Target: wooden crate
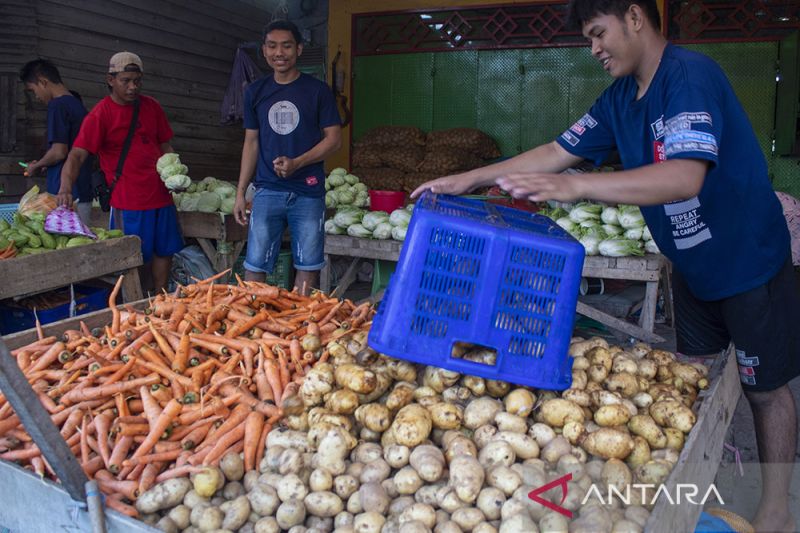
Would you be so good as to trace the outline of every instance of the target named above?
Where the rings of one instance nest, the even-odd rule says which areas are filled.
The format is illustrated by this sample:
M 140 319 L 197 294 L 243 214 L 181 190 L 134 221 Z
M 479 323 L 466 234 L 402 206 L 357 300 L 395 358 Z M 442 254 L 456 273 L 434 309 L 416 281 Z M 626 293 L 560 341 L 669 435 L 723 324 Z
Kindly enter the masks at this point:
M 0 299 L 48 290 L 118 272 L 125 272 L 122 290 L 124 300 L 131 301 L 141 299 L 142 295 L 137 268 L 142 264 L 141 246 L 140 239 L 134 236 L 124 236 L 81 246 L 0 261 Z

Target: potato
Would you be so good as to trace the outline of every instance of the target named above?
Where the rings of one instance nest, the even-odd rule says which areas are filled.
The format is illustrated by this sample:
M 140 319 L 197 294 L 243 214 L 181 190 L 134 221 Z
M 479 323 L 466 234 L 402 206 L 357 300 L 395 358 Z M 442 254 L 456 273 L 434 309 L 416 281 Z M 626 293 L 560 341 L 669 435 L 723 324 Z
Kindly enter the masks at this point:
M 459 498 L 465 502 L 470 503 L 475 502 L 484 482 L 485 472 L 476 458 L 468 455 L 460 455 L 453 458 L 450 464 L 450 472 L 449 485 L 454 488 Z
M 366 512 L 355 516 L 353 524 L 354 530 L 358 533 L 380 533 L 382 528 L 386 521 L 385 517 L 378 513 L 372 512 Z
M 611 371 L 614 373 L 626 372 L 627 373 L 635 374 L 638 372 L 638 368 L 637 361 L 625 355 L 621 354 L 614 357 L 612 366 Z
M 603 384 L 606 389 L 613 392 L 619 392 L 624 397 L 631 397 L 640 391 L 638 381 L 633 374 L 625 372 L 621 372 L 619 373 L 613 373 L 608 375 Z
M 410 454 L 409 448 L 405 446 L 396 444 L 385 448 L 383 454 L 384 459 L 393 469 L 399 469 L 407 465 L 409 460 Z
M 556 465 L 556 470 L 560 475 L 572 474 L 572 479 L 577 482 L 579 480 L 585 475 L 585 471 L 584 464 L 576 457 L 570 453 L 561 456 Z
M 478 509 L 473 507 L 469 508 L 465 507 L 457 510 L 451 514 L 451 520 L 464 530 L 468 531 L 472 531 L 481 523 L 485 520 L 484 514 Z
M 359 406 L 359 399 L 357 393 L 349 389 L 340 389 L 335 391 L 326 398 L 325 407 L 334 413 L 348 415 L 353 413 Z
M 567 421 L 562 429 L 562 435 L 572 444 L 577 444 L 581 442 L 587 434 L 584 424 L 574 421 Z
M 464 416 L 463 409 L 457 404 L 446 402 L 439 402 L 428 407 L 430 414 L 433 427 L 440 429 L 456 429 L 460 427 Z
M 505 410 L 510 414 L 525 418 L 530 414 L 536 401 L 536 397 L 530 390 L 522 388 L 516 388 L 510 392 L 504 399 Z
M 539 530 L 548 533 L 569 533 L 569 526 L 568 519 L 563 515 L 554 511 L 550 511 L 543 516 L 539 521 Z
M 606 427 L 626 424 L 631 417 L 629 410 L 621 404 L 616 404 L 614 405 L 604 405 L 598 408 L 594 413 L 594 420 L 598 425 Z
M 649 407 L 649 412 L 655 422 L 664 427 L 670 427 L 681 431 L 687 433 L 691 430 L 696 421 L 696 416 L 686 405 L 677 400 L 658 400 Z
M 504 381 L 486 379 L 486 388 L 487 394 L 495 398 L 501 398 L 507 395 L 511 388 L 510 384 Z
M 562 392 L 562 399 L 570 401 L 582 407 L 588 407 L 591 403 L 591 398 L 589 393 L 585 390 L 573 388 L 571 388 Z
M 454 488 L 450 486 L 444 486 L 437 490 L 436 499 L 439 508 L 447 512 L 452 513 L 457 509 L 466 506 L 466 503 L 459 498 Z
M 309 493 L 303 500 L 307 512 L 316 517 L 331 518 L 343 511 L 343 503 L 340 497 L 329 491 L 318 491 Z
M 377 387 L 378 383 L 375 373 L 357 364 L 343 364 L 335 368 L 334 375 L 336 383 L 339 387 L 348 389 L 354 392 L 362 394 L 367 394 L 373 391 Z
M 635 469 L 635 476 L 638 483 L 657 485 L 665 481 L 673 467 L 669 462 L 661 460 L 652 460 Z
M 402 524 L 406 522 L 421 522 L 429 530 L 433 528 L 436 522 L 435 509 L 430 505 L 418 503 L 414 503 L 399 514 L 399 522 Z
M 441 478 L 446 462 L 444 455 L 439 448 L 431 445 L 422 445 L 417 447 L 411 452 L 409 460 L 410 464 L 423 480 L 430 482 L 438 481 Z
M 624 513 L 625 518 L 630 521 L 638 525 L 639 527 L 644 528 L 650 514 L 644 507 L 635 505 L 627 506 Z
M 498 488 L 494 487 L 484 487 L 479 493 L 476 503 L 477 508 L 480 509 L 487 520 L 499 520 L 502 507 L 507 498 L 504 492 Z
M 493 441 L 499 440 L 508 443 L 511 447 L 518 459 L 524 460 L 538 457 L 540 452 L 539 446 L 535 440 L 524 433 L 505 431 L 500 431 L 493 437 Z
M 618 459 L 612 458 L 604 464 L 601 474 L 601 478 L 603 487 L 615 487 L 619 492 L 624 494 L 627 488 L 632 483 L 632 473 L 626 464 Z
M 569 420 L 583 422 L 585 418 L 583 411 L 579 405 L 567 400 L 558 398 L 548 400 L 543 403 L 540 410 L 540 415 L 545 423 L 553 427 L 561 427 Z
M 647 415 L 636 415 L 629 420 L 628 427 L 631 432 L 644 438 L 648 443 L 651 448 L 662 448 L 666 446 L 667 442 L 667 437 L 651 416 Z
M 222 510 L 217 507 L 211 506 L 195 508 L 192 512 L 192 515 L 195 515 L 195 519 L 191 522 L 202 532 L 208 532 L 222 528 L 223 521 L 225 516 Z
M 454 522 L 449 520 L 444 522 L 437 524 L 433 531 L 435 533 L 463 533 L 463 530 Z
M 663 448 L 652 452 L 652 459 L 657 460 L 659 459 L 664 460 L 674 465 L 678 460 L 680 455 L 678 451 L 671 448 Z
M 573 367 L 572 372 L 571 371 L 572 377 L 571 384 L 570 388 L 576 390 L 585 390 L 589 382 L 587 373 L 586 369 L 577 369 Z
M 420 444 L 428 438 L 432 428 L 432 422 L 429 412 L 424 408 L 417 404 L 409 404 L 401 409 L 397 414 L 391 426 L 391 430 L 397 443 L 407 446 L 412 447 Z
M 538 533 L 539 530 L 535 522 L 528 516 L 522 513 L 518 513 L 508 518 L 503 520 L 497 533 Z
M 422 521 L 414 520 L 410 521 L 399 523 L 398 533 L 428 533 L 432 530 L 426 526 Z M 382 533 L 389 533 L 385 525 L 382 529 Z M 399 522 L 399 516 L 398 519 Z
M 525 418 L 502 411 L 500 411 L 495 415 L 494 423 L 501 432 L 504 431 L 524 434 L 527 432 L 528 428 Z
M 469 455 L 475 457 L 478 455 L 478 451 L 474 442 L 464 435 L 459 435 L 453 439 L 446 445 L 445 452 L 445 456 L 449 464 L 453 458 L 459 455 Z
M 516 463 L 511 465 L 511 469 L 518 473 L 520 476 L 524 485 L 537 486 L 543 485 L 547 480 L 544 466 L 522 463 Z
M 480 450 L 478 457 L 480 463 L 483 468 L 487 469 L 497 464 L 508 466 L 514 463 L 516 459 L 516 455 L 510 444 L 503 440 L 498 439 L 490 442 Z
M 685 436 L 683 432 L 677 429 L 671 428 L 666 428 L 663 430 L 666 437 L 666 447 L 680 452 L 683 448 L 685 439 Z
M 396 411 L 409 404 L 413 401 L 415 387 L 417 386 L 410 383 L 400 382 L 393 387 L 391 392 L 387 395 L 385 403 L 386 407 L 392 412 Z
M 667 366 L 675 360 L 675 357 L 673 353 L 658 349 L 654 349 L 647 353 L 646 357 L 656 362 L 660 366 Z
M 331 391 L 334 383 L 333 366 L 328 363 L 317 363 L 306 375 L 300 390 L 300 396 L 306 407 L 313 407 L 322 403 L 324 395 Z
M 361 506 L 364 511 L 384 514 L 390 503 L 389 498 L 386 493 L 384 488 L 379 483 L 367 483 L 361 485 L 357 493 L 359 496 Z
M 293 499 L 302 501 L 308 493 L 308 490 L 305 484 L 301 478 L 295 474 L 288 474 L 283 476 L 277 487 L 277 494 L 280 500 L 283 502 Z
M 257 484 L 246 496 L 250 504 L 252 511 L 262 516 L 268 516 L 273 515 L 275 511 L 281 502 L 278 497 L 277 492 L 273 487 L 262 484 Z
M 304 452 L 313 451 L 309 442 L 307 433 L 305 432 L 290 430 L 284 430 L 278 427 L 274 430 L 269 432 L 267 439 L 267 454 L 272 449 L 277 446 L 285 448 L 294 448 Z
M 540 454 L 541 458 L 547 462 L 552 464 L 556 463 L 561 456 L 570 452 L 571 446 L 565 437 L 559 435 L 549 442 L 543 449 Z
M 180 504 L 170 510 L 165 516 L 169 517 L 171 521 L 175 524 L 178 529 L 182 530 L 188 528 L 190 525 L 190 516 L 191 510 L 187 505 Z
M 284 475 L 292 473 L 296 474 L 302 471 L 305 466 L 305 462 L 303 453 L 296 449 L 286 449 L 280 456 L 278 460 L 278 473 Z M 243 463 L 241 463 L 242 471 L 243 469 Z M 238 459 L 238 454 L 235 455 Z M 222 464 L 220 466 L 222 469 Z
M 306 516 L 306 508 L 302 500 L 294 498 L 283 502 L 278 508 L 275 514 L 276 520 L 281 529 L 285 529 L 288 530 L 294 526 L 303 524 Z
M 388 408 L 384 405 L 377 403 L 370 403 L 368 404 L 359 406 L 355 411 L 355 419 L 361 424 L 372 431 L 381 432 L 389 428 L 391 421 L 391 414 Z
M 581 446 L 589 453 L 607 459 L 613 458 L 624 459 L 633 451 L 634 444 L 631 436 L 611 428 L 602 428 L 590 434 L 582 441 Z
M 548 425 L 541 423 L 535 423 L 528 429 L 528 434 L 535 439 L 539 447 L 542 448 L 546 446 L 556 435 L 555 431 Z
M 246 492 L 241 482 L 236 481 L 231 481 L 226 484 L 223 489 L 222 494 L 223 498 L 228 501 L 233 500 L 245 494 Z
M 474 429 L 492 422 L 495 416 L 503 407 L 499 401 L 486 397 L 481 397 L 470 402 L 465 408 L 463 422 L 464 426 L 470 429 Z
M 464 386 L 456 385 L 455 386 L 449 387 L 442 392 L 441 396 L 444 403 L 463 403 L 472 399 L 473 395 L 469 388 Z
M 311 472 L 309 479 L 309 487 L 313 492 L 330 490 L 333 486 L 333 476 L 327 470 L 321 469 L 316 469 Z
M 226 529 L 236 531 L 244 525 L 249 519 L 251 508 L 248 498 L 243 495 L 226 502 L 220 506 L 220 510 L 224 513 L 224 518 L 222 524 L 222 529 Z
M 174 478 L 158 484 L 154 486 L 139 496 L 136 501 L 135 506 L 140 513 L 154 513 L 164 509 L 171 508 L 181 503 L 186 495 L 192 488 L 192 483 L 186 478 Z
M 486 477 L 486 484 L 502 491 L 507 496 L 512 495 L 517 488 L 521 485 L 522 481 L 520 475 L 509 467 L 502 464 L 497 464 L 487 468 Z
M 486 384 L 484 379 L 476 376 L 466 376 L 466 375 L 462 377 L 462 385 L 469 389 L 474 396 L 479 397 L 486 395 Z
M 348 474 L 336 476 L 334 479 L 334 490 L 338 496 L 344 500 L 348 498 L 359 489 L 360 485 L 359 481 L 353 476 Z
M 481 449 L 487 445 L 495 437 L 498 432 L 497 427 L 490 423 L 481 426 L 474 430 L 472 434 L 472 439 L 477 447 Z
M 223 487 L 225 480 L 224 476 L 221 470 L 217 467 L 207 466 L 201 471 L 195 474 L 191 477 L 194 489 L 197 494 L 202 497 L 212 497 L 217 491 Z
M 634 468 L 647 462 L 651 459 L 651 455 L 650 446 L 644 438 L 638 435 L 633 436 L 634 448 L 630 454 L 626 459 L 627 464 L 631 467 Z
M 606 340 L 599 337 L 592 337 L 591 339 L 583 341 L 572 342 L 569 347 L 569 355 L 574 357 L 583 356 L 592 348 L 599 346 L 607 348 L 609 343 Z
M 432 366 L 426 366 L 423 375 L 423 385 L 432 389 L 438 393 L 440 393 L 447 388 L 456 384 L 461 376 L 459 373 Z

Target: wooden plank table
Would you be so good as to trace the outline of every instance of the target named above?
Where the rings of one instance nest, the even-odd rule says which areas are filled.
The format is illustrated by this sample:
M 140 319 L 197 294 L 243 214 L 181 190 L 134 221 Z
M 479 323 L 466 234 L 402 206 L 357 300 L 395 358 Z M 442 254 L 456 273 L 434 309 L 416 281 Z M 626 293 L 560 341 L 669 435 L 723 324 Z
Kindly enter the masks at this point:
M 663 277 L 668 278 L 664 273 L 669 264 L 663 255 L 648 254 L 641 257 L 629 257 L 615 258 L 600 256 L 587 256 L 584 263 L 582 275 L 586 277 L 640 281 L 645 283 L 645 294 L 638 326 L 605 313 L 582 302 L 578 302 L 577 312 L 633 337 L 652 343 L 664 342 L 665 338 L 653 333 L 659 284 Z M 321 272 L 320 287 L 323 292 L 330 292 L 331 287 L 330 270 L 330 255 L 353 257 L 352 261 L 337 287 L 336 291 L 340 296 L 354 280 L 358 269 L 359 262 L 365 259 L 374 259 L 392 261 L 398 260 L 403 243 L 399 241 L 358 238 L 341 235 L 325 235 L 325 247 L 326 265 Z
M 210 261 L 216 273 L 233 267 L 247 240 L 248 228 L 237 223 L 232 215 L 216 213 L 186 212 L 178 212 L 178 218 L 184 238 L 193 238 L 197 240 L 199 245 Z
M 123 299 L 127 302 L 138 300 L 142 298 L 138 269 L 142 264 L 141 246 L 140 239 L 135 236 L 125 236 L 81 246 L 0 261 L 0 299 L 40 292 L 122 271 L 125 275 L 122 287 Z

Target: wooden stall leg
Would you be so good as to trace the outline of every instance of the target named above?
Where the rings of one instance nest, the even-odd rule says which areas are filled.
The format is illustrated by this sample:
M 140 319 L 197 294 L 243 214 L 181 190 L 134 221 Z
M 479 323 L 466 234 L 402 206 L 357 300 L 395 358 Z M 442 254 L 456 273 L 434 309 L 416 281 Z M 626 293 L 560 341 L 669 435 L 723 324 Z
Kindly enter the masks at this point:
M 355 257 L 339 281 L 331 295 L 342 297 L 345 292 L 356 278 L 359 264 L 362 258 L 358 257 Z
M 216 249 L 213 245 L 210 239 L 202 238 L 197 238 L 198 243 L 201 248 L 211 263 L 213 268 L 215 272 L 219 272 L 225 269 L 223 268 L 221 269 L 218 261 Z
M 593 319 L 605 325 L 631 336 L 649 343 L 658 343 L 665 342 L 664 338 L 650 331 L 610 315 L 579 301 L 576 308 L 577 313 Z
M 331 258 L 329 254 L 324 254 L 325 265 L 323 267 L 320 272 L 320 290 L 327 295 L 330 291 L 330 278 L 331 278 L 330 274 L 331 268 L 330 264 L 331 262 Z
M 659 282 L 657 281 L 653 281 L 651 282 L 646 282 L 645 298 L 642 305 L 639 323 L 644 330 L 652 332 L 654 327 L 658 288 Z
M 675 319 L 672 295 L 671 276 L 671 263 L 666 263 L 663 268 L 661 274 L 662 292 L 664 303 L 664 311 L 667 322 L 671 327 L 675 328 Z
M 143 296 L 139 274 L 138 268 L 131 268 L 125 272 L 121 288 L 124 302 L 132 302 L 140 300 L 144 297 Z

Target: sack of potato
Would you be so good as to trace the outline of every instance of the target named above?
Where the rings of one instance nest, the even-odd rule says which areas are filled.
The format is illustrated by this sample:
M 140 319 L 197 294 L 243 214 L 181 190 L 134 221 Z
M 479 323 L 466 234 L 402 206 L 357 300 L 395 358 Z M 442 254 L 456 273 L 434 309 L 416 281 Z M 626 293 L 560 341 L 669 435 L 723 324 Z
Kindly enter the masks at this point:
M 426 143 L 429 150 L 435 147 L 449 147 L 461 149 L 469 152 L 483 159 L 493 159 L 501 156 L 501 153 L 495 141 L 487 134 L 480 130 L 472 128 L 454 128 L 446 130 L 433 131 L 428 134 Z
M 371 167 L 374 168 L 382 166 L 381 152 L 385 148 L 380 145 L 357 145 L 353 147 L 352 156 L 352 167 L 357 168 Z
M 367 185 L 370 189 L 377 190 L 401 190 L 403 185 L 403 179 L 404 175 L 403 171 L 397 169 L 382 167 L 376 168 L 353 168 L 352 172 L 360 177 L 361 181 Z
M 438 178 L 442 176 L 442 174 L 436 173 L 416 172 L 408 173 L 404 176 L 403 183 L 403 190 L 409 193 L 416 189 L 420 185 Z
M 360 137 L 356 145 L 359 146 L 384 145 L 410 145 L 415 144 L 421 146 L 425 144 L 426 135 L 421 129 L 411 126 L 380 126 L 370 130 Z
M 445 146 L 438 146 L 436 147 L 429 147 L 424 158 L 418 166 L 416 171 L 427 173 L 438 173 L 442 176 L 464 170 L 468 170 L 482 166 L 484 164 L 482 159 L 471 153 L 462 149 Z

